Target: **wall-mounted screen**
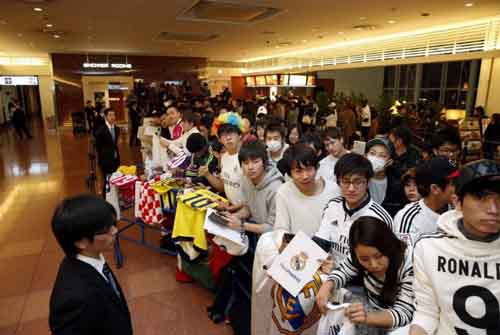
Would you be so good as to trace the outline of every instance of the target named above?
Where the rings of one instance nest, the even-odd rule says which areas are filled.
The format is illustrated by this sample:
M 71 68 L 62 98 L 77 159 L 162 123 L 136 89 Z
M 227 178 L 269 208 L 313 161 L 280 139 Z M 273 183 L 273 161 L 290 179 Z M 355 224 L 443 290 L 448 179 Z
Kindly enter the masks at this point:
M 305 79 L 307 79 L 306 75 L 290 75 L 289 84 L 289 86 L 296 87 L 302 86 L 306 86 L 307 80 Z
M 267 75 L 266 77 L 266 81 L 267 85 L 274 86 L 278 85 L 278 75 Z
M 256 86 L 266 86 L 266 77 L 264 76 L 257 76 L 256 79 Z

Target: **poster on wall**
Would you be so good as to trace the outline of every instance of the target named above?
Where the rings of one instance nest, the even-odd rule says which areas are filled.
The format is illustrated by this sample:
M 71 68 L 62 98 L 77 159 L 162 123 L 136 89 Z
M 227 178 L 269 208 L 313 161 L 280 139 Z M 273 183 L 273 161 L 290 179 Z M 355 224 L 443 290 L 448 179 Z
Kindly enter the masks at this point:
M 306 86 L 307 83 L 306 78 L 308 78 L 304 75 L 290 75 L 289 84 L 289 86 L 296 87 Z
M 274 86 L 278 85 L 278 76 L 276 75 L 267 75 L 266 78 L 266 84 L 270 86 Z
M 289 82 L 289 77 L 291 76 L 287 74 L 284 74 L 280 75 L 280 83 L 278 83 L 282 86 L 288 86 Z

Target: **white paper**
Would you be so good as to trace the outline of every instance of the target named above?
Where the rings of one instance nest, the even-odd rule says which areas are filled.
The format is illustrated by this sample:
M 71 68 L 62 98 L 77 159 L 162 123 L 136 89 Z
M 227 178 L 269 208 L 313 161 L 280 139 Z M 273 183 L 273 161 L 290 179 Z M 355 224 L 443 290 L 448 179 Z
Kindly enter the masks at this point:
M 278 257 L 276 257 L 267 273 L 292 295 L 296 297 L 306 284 L 312 280 L 313 276 L 321 264 L 318 260 L 323 260 L 327 258 L 328 254 L 322 249 L 309 237 L 304 232 L 299 231 L 288 245 Z
M 218 236 L 223 237 L 241 246 L 245 246 L 245 244 L 241 237 L 241 233 L 230 228 L 221 225 L 216 223 L 209 219 L 211 213 L 215 212 L 215 210 L 211 208 L 207 208 L 206 213 L 204 228 L 206 230 L 211 234 Z

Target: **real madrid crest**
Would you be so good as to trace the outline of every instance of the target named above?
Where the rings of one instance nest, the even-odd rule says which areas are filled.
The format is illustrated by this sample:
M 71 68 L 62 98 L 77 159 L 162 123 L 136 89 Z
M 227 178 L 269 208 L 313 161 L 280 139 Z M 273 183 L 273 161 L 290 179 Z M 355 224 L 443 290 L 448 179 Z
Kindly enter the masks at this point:
M 305 268 L 308 257 L 308 255 L 304 252 L 300 252 L 299 254 L 292 257 L 290 261 L 290 267 L 295 271 L 301 271 Z

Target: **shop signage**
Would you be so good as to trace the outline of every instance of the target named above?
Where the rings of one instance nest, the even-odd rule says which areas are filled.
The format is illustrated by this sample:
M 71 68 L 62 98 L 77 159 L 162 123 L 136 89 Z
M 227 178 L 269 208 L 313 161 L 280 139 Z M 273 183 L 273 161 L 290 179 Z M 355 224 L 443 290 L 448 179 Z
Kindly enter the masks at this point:
M 34 76 L 0 76 L 0 85 L 15 86 L 36 86 L 39 84 L 38 81 L 38 77 Z
M 84 68 L 97 69 L 130 69 L 132 68 L 132 64 L 128 63 L 90 63 L 86 62 L 82 64 Z

